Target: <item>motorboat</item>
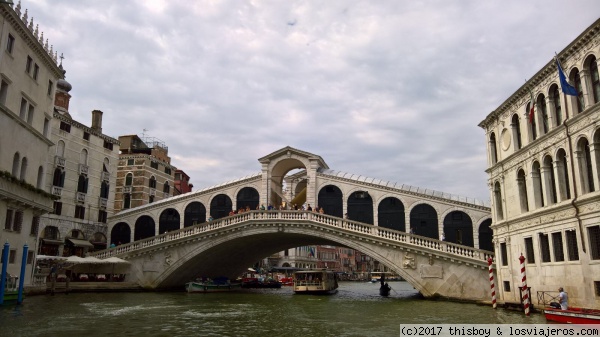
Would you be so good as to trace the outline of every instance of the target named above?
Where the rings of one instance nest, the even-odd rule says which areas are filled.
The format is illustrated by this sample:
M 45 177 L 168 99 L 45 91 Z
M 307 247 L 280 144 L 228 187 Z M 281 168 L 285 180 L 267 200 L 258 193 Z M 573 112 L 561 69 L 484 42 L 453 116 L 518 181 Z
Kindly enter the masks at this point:
M 325 269 L 316 269 L 312 270 L 294 271 L 293 278 L 293 291 L 297 294 L 305 293 L 306 294 L 332 294 L 336 292 L 338 287 L 337 276 L 333 271 Z
M 568 309 L 564 310 L 559 307 L 557 308 L 551 306 L 544 309 L 544 313 L 547 320 L 555 322 L 577 324 L 600 324 L 600 310 L 596 309 L 589 309 L 574 307 L 568 307 Z
M 192 281 L 185 284 L 185 288 L 188 293 L 201 293 L 224 292 L 228 292 L 233 290 L 237 290 L 241 288 L 241 283 L 232 283 L 226 278 L 218 278 L 216 279 L 208 279 Z

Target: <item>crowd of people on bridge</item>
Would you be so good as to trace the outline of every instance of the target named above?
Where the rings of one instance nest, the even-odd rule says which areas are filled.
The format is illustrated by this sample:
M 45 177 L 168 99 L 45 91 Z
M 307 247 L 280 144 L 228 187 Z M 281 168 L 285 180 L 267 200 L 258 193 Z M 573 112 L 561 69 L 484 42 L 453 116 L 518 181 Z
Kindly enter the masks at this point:
M 301 205 L 283 203 L 277 207 L 270 204 L 266 207 L 262 204 L 254 209 L 257 210 L 263 211 L 284 210 L 307 211 L 323 214 L 325 214 L 323 207 L 319 207 L 317 206 L 313 208 L 310 204 L 303 204 Z M 251 211 L 250 205 L 245 207 L 242 207 L 237 210 L 232 210 L 229 212 L 229 216 L 240 214 Z

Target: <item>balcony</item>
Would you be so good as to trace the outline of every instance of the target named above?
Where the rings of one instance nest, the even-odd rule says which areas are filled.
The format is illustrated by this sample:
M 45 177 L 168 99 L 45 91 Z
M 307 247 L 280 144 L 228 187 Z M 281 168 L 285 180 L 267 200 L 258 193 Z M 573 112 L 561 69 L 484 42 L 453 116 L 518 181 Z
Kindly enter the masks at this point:
M 106 198 L 99 198 L 99 207 L 103 209 L 106 209 L 107 207 L 108 199 Z
M 124 186 L 123 189 L 123 193 L 127 194 L 128 193 L 132 193 L 132 186 Z
M 104 170 L 101 174 L 101 178 L 103 182 L 104 181 L 108 182 L 110 178 L 110 173 L 108 172 L 104 172 Z
M 154 188 L 150 188 L 149 195 L 151 196 L 155 196 L 156 194 L 156 190 Z
M 65 166 L 65 162 L 66 162 L 65 158 L 57 155 L 55 157 L 55 163 L 56 167 L 59 167 L 64 168 Z
M 76 195 L 76 202 L 79 203 L 84 203 L 86 198 L 86 194 L 81 192 L 77 192 Z
M 79 164 L 79 174 L 88 175 L 89 167 L 89 166 L 83 164 Z
M 57 186 L 52 186 L 52 194 L 56 196 L 62 196 L 62 189 L 64 188 Z
M 164 194 L 163 198 L 169 198 L 170 196 L 168 192 L 164 192 Z

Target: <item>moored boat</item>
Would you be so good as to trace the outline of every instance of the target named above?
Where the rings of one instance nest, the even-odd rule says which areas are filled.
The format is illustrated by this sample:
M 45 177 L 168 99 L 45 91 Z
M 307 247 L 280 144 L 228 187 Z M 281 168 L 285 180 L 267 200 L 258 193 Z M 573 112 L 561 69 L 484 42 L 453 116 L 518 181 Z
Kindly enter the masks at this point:
M 316 270 L 296 271 L 293 275 L 293 289 L 295 293 L 320 294 L 331 294 L 337 292 L 338 284 L 336 275 L 333 271 L 322 269 L 324 270 Z
M 185 284 L 186 291 L 189 293 L 200 293 L 223 292 L 227 292 L 241 288 L 241 284 L 237 283 L 232 283 L 227 279 L 217 279 L 213 280 L 206 280 L 202 281 L 200 280 L 189 282 Z
M 566 311 L 559 308 L 548 307 L 544 309 L 544 313 L 547 320 L 555 322 L 577 324 L 600 324 L 600 310 L 594 309 L 589 309 L 574 307 L 569 307 Z

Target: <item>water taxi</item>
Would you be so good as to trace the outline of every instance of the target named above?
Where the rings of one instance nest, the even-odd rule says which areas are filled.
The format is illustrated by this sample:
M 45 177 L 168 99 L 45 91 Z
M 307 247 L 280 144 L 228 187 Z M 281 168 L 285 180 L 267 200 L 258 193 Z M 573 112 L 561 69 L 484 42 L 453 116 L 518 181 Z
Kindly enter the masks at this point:
M 600 310 L 594 309 L 587 309 L 574 307 L 570 307 L 565 310 L 561 310 L 559 305 L 559 308 L 552 307 L 548 307 L 544 309 L 544 313 L 547 320 L 555 322 L 575 324 L 600 324 Z
M 320 294 L 332 294 L 337 292 L 338 284 L 336 274 L 330 270 L 323 269 L 321 270 L 314 270 L 296 271 L 293 275 L 293 289 L 295 293 Z

